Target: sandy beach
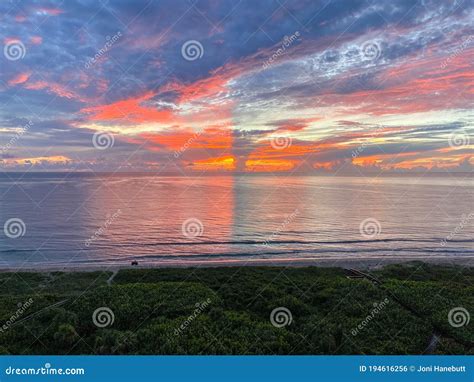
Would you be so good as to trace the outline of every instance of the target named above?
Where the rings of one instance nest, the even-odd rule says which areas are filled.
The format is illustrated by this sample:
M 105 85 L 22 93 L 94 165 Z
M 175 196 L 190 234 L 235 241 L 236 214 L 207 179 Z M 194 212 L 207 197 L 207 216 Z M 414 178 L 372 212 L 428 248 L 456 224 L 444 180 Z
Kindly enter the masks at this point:
M 0 268 L 0 272 L 75 272 L 118 271 L 124 269 L 149 269 L 172 268 L 206 268 L 249 267 L 272 266 L 293 268 L 304 267 L 330 267 L 350 269 L 379 269 L 392 264 L 404 264 L 414 262 L 418 262 L 437 265 L 450 265 L 466 267 L 474 267 L 474 257 L 463 256 L 459 257 L 431 256 L 429 257 L 397 258 L 389 257 L 365 259 L 358 258 L 354 259 L 347 258 L 341 259 L 323 259 L 303 261 L 304 260 L 296 261 L 289 259 L 287 261 L 279 260 L 270 260 L 254 259 L 246 261 L 228 261 L 222 262 L 209 260 L 204 263 L 192 262 L 158 263 L 160 264 L 140 263 L 136 265 L 127 264 L 93 265 L 79 265 L 73 264 L 63 265 L 39 266 L 35 267 L 25 266 Z

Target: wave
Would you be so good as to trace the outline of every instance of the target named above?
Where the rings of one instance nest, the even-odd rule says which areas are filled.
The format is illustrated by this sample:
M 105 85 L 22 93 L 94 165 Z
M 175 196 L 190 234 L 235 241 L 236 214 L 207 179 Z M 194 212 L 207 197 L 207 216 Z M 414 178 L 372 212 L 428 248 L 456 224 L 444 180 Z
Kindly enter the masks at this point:
M 440 243 L 445 239 L 435 238 L 420 239 L 410 238 L 387 238 L 381 239 L 326 241 L 316 240 L 312 241 L 304 240 L 249 240 L 227 241 L 219 241 L 205 240 L 207 241 L 153 242 L 149 243 L 137 242 L 116 244 L 102 243 L 100 241 L 93 243 L 88 247 L 79 249 L 85 251 L 107 249 L 115 249 L 149 247 L 198 247 L 216 245 L 252 245 L 262 247 L 270 247 L 276 245 L 328 245 L 332 246 L 352 244 L 356 245 L 361 244 L 394 243 Z M 385 248 L 367 248 L 359 249 L 355 248 L 346 250 L 344 248 L 336 251 L 341 252 L 368 251 L 377 250 L 393 251 L 396 250 L 414 250 L 429 251 L 431 248 L 403 248 L 397 249 L 383 247 Z M 37 250 L 35 249 L 21 248 L 23 249 L 14 248 L 0 249 L 0 253 L 24 253 Z M 474 239 L 454 239 L 446 242 L 446 245 L 457 243 L 474 243 Z M 43 248 L 43 250 L 50 252 L 54 252 L 75 251 L 64 247 L 62 248 Z M 444 247 L 438 251 L 446 252 L 452 251 L 449 247 Z M 84 242 L 82 239 L 76 242 Z M 327 251 L 334 251 L 333 248 Z
M 426 254 L 474 254 L 474 250 L 459 248 L 460 249 L 444 248 L 440 249 L 436 248 L 421 248 L 401 247 L 399 248 L 365 248 L 359 249 L 355 248 L 347 249 L 327 248 L 329 249 L 317 249 L 313 248 L 305 249 L 286 249 L 249 252 L 203 252 L 200 250 L 195 252 L 179 253 L 156 254 L 146 253 L 130 254 L 124 257 L 133 259 L 148 258 L 176 258 L 183 257 L 188 258 L 190 257 L 197 258 L 213 256 L 234 257 L 243 256 L 265 256 L 280 255 L 284 254 L 288 255 L 309 254 L 328 254 L 332 253 L 339 254 L 358 254 L 383 252 L 389 255 L 404 252 Z M 18 253 L 25 253 L 34 252 L 37 250 L 31 249 L 32 250 L 23 249 L 21 250 L 2 250 L 0 252 L 13 254 Z M 48 252 L 60 252 L 66 254 L 69 252 L 77 252 L 72 250 L 48 250 Z M 109 256 L 105 255 L 101 257 L 107 258 Z

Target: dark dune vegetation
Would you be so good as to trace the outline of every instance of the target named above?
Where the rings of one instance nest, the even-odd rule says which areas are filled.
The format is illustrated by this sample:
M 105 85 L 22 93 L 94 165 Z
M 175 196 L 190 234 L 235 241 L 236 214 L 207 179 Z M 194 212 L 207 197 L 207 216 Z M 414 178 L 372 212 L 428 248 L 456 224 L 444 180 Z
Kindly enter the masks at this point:
M 474 269 L 416 263 L 393 265 L 369 273 L 381 282 L 376 283 L 366 278 L 348 278 L 345 270 L 338 268 L 300 268 L 266 267 L 165 269 L 123 269 L 109 282 L 112 272 L 0 273 L 0 354 L 424 354 L 474 354 L 474 327 L 472 321 L 460 327 L 449 325 L 448 314 L 453 308 L 462 307 L 472 314 L 474 310 Z M 270 319 L 271 311 L 284 306 L 291 314 L 291 323 L 281 327 L 274 326 Z M 98 318 L 109 325 L 99 328 L 93 321 L 94 310 L 107 307 L 113 314 L 113 322 L 106 316 Z

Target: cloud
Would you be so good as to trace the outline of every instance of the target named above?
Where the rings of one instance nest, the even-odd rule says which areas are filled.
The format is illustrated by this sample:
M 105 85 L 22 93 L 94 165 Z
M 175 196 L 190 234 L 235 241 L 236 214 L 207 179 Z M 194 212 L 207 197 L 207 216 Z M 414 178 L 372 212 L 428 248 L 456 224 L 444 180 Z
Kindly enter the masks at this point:
M 55 16 L 62 15 L 60 14 L 64 13 L 64 10 L 60 9 L 61 8 L 37 7 L 39 8 L 35 8 L 34 11 L 35 13 L 40 15 Z
M 8 81 L 9 86 L 13 86 L 25 83 L 29 78 L 31 76 L 31 72 L 23 72 L 25 73 L 20 73 Z
M 137 97 L 115 102 L 111 104 L 95 106 L 81 109 L 81 112 L 90 115 L 89 119 L 93 121 L 121 121 L 127 123 L 162 122 L 170 122 L 172 119 L 172 113 L 168 110 L 158 110 L 143 104 L 153 98 L 154 94 L 150 92 L 146 93 Z
M 447 145 L 450 134 L 463 131 L 471 138 L 473 134 L 472 115 L 474 37 L 474 5 L 470 2 L 425 1 L 415 4 L 402 0 L 373 2 L 359 1 L 291 1 L 281 5 L 271 2 L 258 2 L 249 7 L 245 3 L 204 1 L 198 3 L 138 0 L 133 2 L 63 2 L 60 7 L 32 3 L 22 6 L 21 13 L 12 2 L 0 3 L 0 12 L 17 16 L 5 19 L 2 28 L 4 45 L 21 42 L 26 51 L 20 60 L 3 60 L 0 80 L 0 103 L 7 106 L 0 110 L 1 131 L 9 136 L 19 127 L 12 122 L 35 119 L 30 136 L 23 138 L 24 151 L 17 147 L 14 156 L 28 158 L 27 151 L 32 149 L 33 157 L 42 158 L 41 151 L 54 150 L 54 156 L 70 158 L 70 162 L 60 161 L 53 166 L 81 166 L 97 168 L 102 160 L 90 144 L 91 135 L 98 130 L 116 134 L 116 143 L 122 151 L 108 152 L 106 169 L 125 162 L 124 168 L 162 168 L 169 165 L 175 170 L 292 171 L 305 172 L 335 170 L 342 166 L 357 171 L 365 167 L 371 170 L 406 171 L 410 168 L 452 169 L 467 168 L 472 162 L 467 157 L 471 146 L 453 150 Z M 188 62 L 180 50 L 188 40 L 198 40 L 203 47 L 202 58 Z M 291 145 L 277 151 L 270 143 L 277 137 L 291 138 Z M 119 30 L 122 35 L 109 50 L 102 49 Z M 98 52 L 104 52 L 96 65 L 86 65 Z M 129 152 L 134 152 L 135 163 L 126 160 Z M 280 49 L 298 31 L 298 38 Z
M 35 45 L 39 45 L 42 44 L 43 40 L 44 39 L 40 36 L 33 36 L 30 38 L 30 42 Z
M 63 85 L 59 83 L 50 82 L 42 80 L 30 82 L 24 84 L 24 88 L 30 90 L 44 90 L 48 92 L 64 98 L 71 99 L 81 100 L 80 96 L 72 90 L 68 89 Z

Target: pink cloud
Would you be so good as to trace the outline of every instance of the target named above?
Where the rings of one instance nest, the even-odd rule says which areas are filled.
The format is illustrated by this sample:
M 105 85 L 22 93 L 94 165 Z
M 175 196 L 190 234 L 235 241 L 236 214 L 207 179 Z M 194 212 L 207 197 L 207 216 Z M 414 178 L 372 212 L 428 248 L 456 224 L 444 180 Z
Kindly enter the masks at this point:
M 62 9 L 56 8 L 41 7 L 36 9 L 36 12 L 39 13 L 45 14 L 49 16 L 57 16 L 65 12 Z
M 42 44 L 43 40 L 44 39 L 40 36 L 33 36 L 30 38 L 30 42 L 35 45 L 39 45 Z
M 53 82 L 49 82 L 40 80 L 41 81 L 29 82 L 24 85 L 25 88 L 31 90 L 45 90 L 48 92 L 56 95 L 63 98 L 79 100 L 79 101 L 86 102 L 83 98 L 74 92 L 68 89 L 64 86 L 58 83 Z
M 19 14 L 15 16 L 15 21 L 19 22 L 20 23 L 24 22 L 25 20 L 26 22 L 26 16 L 21 14 Z
M 10 44 L 12 43 L 22 41 L 18 38 L 14 37 L 6 37 L 5 36 L 4 41 L 5 46 L 6 44 Z
M 21 73 L 9 80 L 8 83 L 11 86 L 13 86 L 24 83 L 28 80 L 31 75 L 31 72 L 23 72 L 25 73 Z

